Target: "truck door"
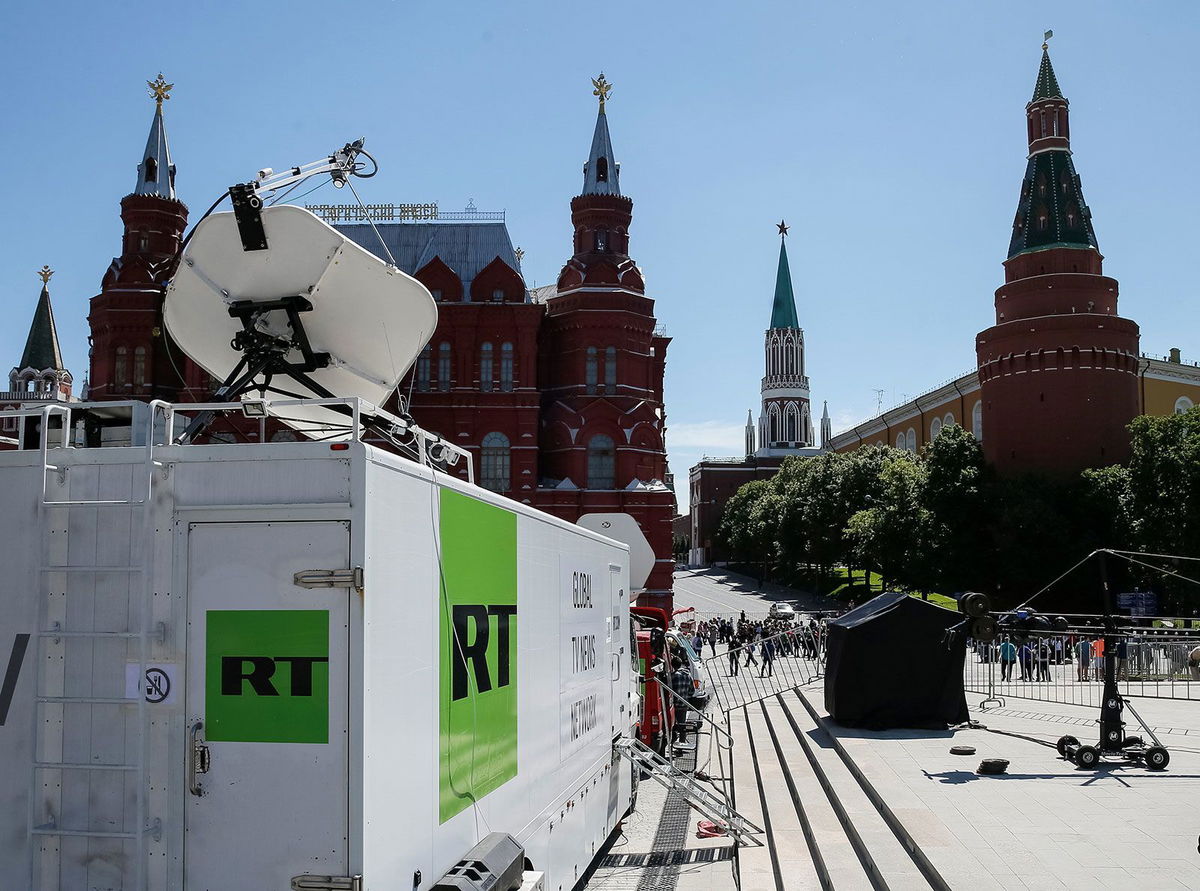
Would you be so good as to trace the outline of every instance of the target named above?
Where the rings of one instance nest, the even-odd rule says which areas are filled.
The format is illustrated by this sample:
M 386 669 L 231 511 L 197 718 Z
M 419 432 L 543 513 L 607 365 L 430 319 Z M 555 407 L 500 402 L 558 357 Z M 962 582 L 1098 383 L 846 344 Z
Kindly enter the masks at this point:
M 192 891 L 240 888 L 289 888 L 292 878 L 301 874 L 348 875 L 348 704 L 349 588 L 308 588 L 295 585 L 294 574 L 303 570 L 348 568 L 350 524 L 342 522 L 250 522 L 191 524 L 188 535 L 186 720 L 182 768 L 186 771 L 184 865 L 185 887 Z

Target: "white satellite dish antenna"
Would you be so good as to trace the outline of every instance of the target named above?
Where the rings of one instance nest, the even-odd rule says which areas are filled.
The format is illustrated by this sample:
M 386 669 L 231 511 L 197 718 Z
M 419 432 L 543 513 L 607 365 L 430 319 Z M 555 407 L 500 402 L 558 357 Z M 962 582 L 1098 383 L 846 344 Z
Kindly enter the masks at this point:
M 628 545 L 630 550 L 629 581 L 632 591 L 643 589 L 656 561 L 654 552 L 636 520 L 627 513 L 593 513 L 583 515 L 577 520 L 577 525 Z
M 357 397 L 381 406 L 416 360 L 436 328 L 437 308 L 431 294 L 420 282 L 369 253 L 306 210 L 288 204 L 264 208 L 254 192 L 234 196 L 235 212 L 210 215 L 199 223 L 191 235 L 165 299 L 164 318 L 173 339 L 192 360 L 224 383 L 216 398 L 232 402 L 251 390 L 293 398 Z M 312 436 L 327 436 L 331 430 L 347 427 L 347 418 L 334 409 L 319 407 L 289 407 L 286 423 Z

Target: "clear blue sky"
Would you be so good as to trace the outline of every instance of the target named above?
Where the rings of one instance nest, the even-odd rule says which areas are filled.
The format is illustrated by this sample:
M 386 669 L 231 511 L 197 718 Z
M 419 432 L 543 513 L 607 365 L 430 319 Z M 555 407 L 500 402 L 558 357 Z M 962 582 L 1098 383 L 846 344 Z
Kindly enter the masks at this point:
M 769 319 L 781 216 L 792 226 L 788 244 L 801 324 L 805 329 L 816 416 L 827 399 L 837 430 L 874 413 L 877 387 L 890 405 L 973 368 L 973 336 L 991 321 L 1025 161 L 1024 105 L 1033 89 L 1043 29 L 1055 30 L 1050 52 L 1071 108 L 1073 150 L 1108 272 L 1121 282 L 1121 313 L 1141 323 L 1143 351 L 1157 356 L 1178 345 L 1189 362 L 1200 359 L 1195 266 L 1200 142 L 1196 113 L 1200 4 L 1179 3 L 705 3 L 291 2 L 21 4 L 7 10 L 0 74 L 6 84 L 7 210 L 0 222 L 0 279 L 8 322 L 0 336 L 6 369 L 18 361 L 39 286 L 34 270 L 48 262 L 62 347 L 79 384 L 86 371 L 86 307 L 120 241 L 119 199 L 131 190 L 153 110 L 143 84 L 160 70 L 176 86 L 165 112 L 181 197 L 196 216 L 229 184 L 251 178 L 258 168 L 307 162 L 360 135 L 381 160 L 381 174 L 359 191 L 365 199 L 504 209 L 530 285 L 552 283 L 570 251 L 569 200 L 577 192 L 596 114 L 589 78 L 602 70 L 615 85 L 608 113 L 625 192 L 635 201 L 631 248 L 673 341 L 668 354 L 667 403 L 672 468 L 680 480 L 701 454 L 737 454 L 747 407 L 757 410 L 763 331 Z

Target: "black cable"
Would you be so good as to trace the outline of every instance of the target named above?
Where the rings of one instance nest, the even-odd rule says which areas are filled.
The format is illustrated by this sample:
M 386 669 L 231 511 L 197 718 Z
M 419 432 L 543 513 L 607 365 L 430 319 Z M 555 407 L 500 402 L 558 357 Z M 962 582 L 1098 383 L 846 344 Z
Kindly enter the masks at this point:
M 229 191 L 225 190 L 218 198 L 205 212 L 196 222 L 188 233 L 181 242 L 179 252 L 181 254 L 195 232 L 200 223 L 209 216 L 224 199 L 229 196 Z

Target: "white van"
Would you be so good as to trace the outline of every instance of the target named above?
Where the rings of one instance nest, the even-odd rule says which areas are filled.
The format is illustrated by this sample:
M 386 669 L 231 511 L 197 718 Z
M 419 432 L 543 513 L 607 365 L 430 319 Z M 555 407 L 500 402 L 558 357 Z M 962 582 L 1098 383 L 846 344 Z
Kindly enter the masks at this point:
M 677 643 L 687 662 L 687 666 L 692 677 L 693 687 L 693 693 L 689 700 L 690 704 L 702 711 L 710 699 L 710 694 L 703 669 L 703 661 L 700 655 L 696 653 L 687 634 L 683 633 L 676 629 L 667 630 L 666 636 Z

